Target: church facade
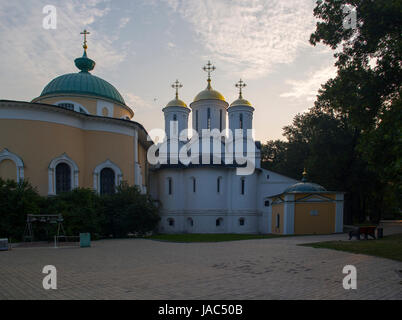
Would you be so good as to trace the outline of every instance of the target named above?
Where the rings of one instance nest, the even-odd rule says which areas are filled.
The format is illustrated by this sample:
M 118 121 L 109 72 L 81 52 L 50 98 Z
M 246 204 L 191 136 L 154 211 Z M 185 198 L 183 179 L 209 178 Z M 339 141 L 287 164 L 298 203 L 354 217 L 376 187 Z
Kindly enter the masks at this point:
M 246 85 L 241 81 L 236 85 L 239 89 L 239 98 L 229 105 L 221 93 L 212 88 L 210 75 L 215 69 L 209 62 L 203 69 L 208 72 L 207 88 L 198 93 L 189 107 L 178 97 L 179 82 L 175 81 L 176 96 L 163 109 L 165 120 L 165 136 L 162 143 L 154 144 L 148 137 L 148 133 L 141 124 L 133 120 L 134 113 L 114 86 L 91 73 L 96 63 L 87 56 L 86 37 L 83 56 L 74 60 L 79 72 L 62 75 L 49 82 L 38 97 L 29 102 L 0 100 L 0 178 L 18 181 L 27 180 L 44 196 L 53 196 L 79 187 L 92 189 L 101 194 L 113 193 L 123 181 L 135 186 L 158 202 L 161 219 L 158 231 L 165 233 L 276 233 L 280 234 L 341 232 L 343 227 L 343 193 L 326 191 L 323 187 L 307 182 L 305 175 L 302 182 L 261 168 L 261 144 L 247 133 L 253 129 L 254 106 L 243 97 L 242 90 Z M 149 149 L 159 150 L 159 156 L 165 153 L 167 159 L 172 159 L 174 145 L 178 150 L 186 146 L 185 153 L 191 158 L 191 162 L 171 161 L 150 164 Z M 204 145 L 203 141 L 211 139 L 204 134 L 213 131 L 220 133 L 217 144 Z M 240 132 L 242 136 L 229 139 L 231 132 Z M 190 113 L 192 117 L 192 134 L 188 133 Z M 237 160 L 231 163 L 224 161 L 228 155 Z M 243 169 L 247 168 L 251 163 L 253 171 L 246 173 Z M 251 158 L 245 155 L 252 145 Z M 175 139 L 184 131 L 184 139 Z M 204 162 L 205 153 L 210 161 Z
M 53 195 L 79 187 L 91 188 L 101 194 L 113 192 L 116 186 L 125 181 L 131 185 L 137 185 L 144 193 L 147 191 L 148 167 L 146 159 L 146 151 L 151 143 L 147 141 L 147 133 L 143 125 L 131 120 L 135 114 L 126 104 L 119 92 L 108 82 L 89 73 L 95 68 L 95 62 L 87 57 L 87 46 L 85 40 L 83 56 L 75 60 L 75 65 L 80 71 L 76 73 L 65 74 L 52 80 L 43 90 L 40 96 L 29 102 L 0 100 L 0 177 L 20 181 L 25 178 L 36 187 L 41 195 Z

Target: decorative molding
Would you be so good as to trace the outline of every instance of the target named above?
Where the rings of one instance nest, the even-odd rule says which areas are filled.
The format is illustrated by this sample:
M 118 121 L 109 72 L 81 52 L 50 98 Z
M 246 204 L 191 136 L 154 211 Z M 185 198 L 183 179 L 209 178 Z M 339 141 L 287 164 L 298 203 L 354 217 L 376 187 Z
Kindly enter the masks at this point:
M 109 168 L 113 170 L 115 174 L 115 187 L 116 187 L 121 184 L 122 180 L 123 174 L 120 168 L 114 163 L 108 159 L 107 160 L 100 164 L 94 169 L 93 176 L 93 187 L 96 192 L 100 193 L 100 175 L 101 171 L 105 168 Z
M 65 152 L 61 156 L 57 157 L 52 160 L 51 161 L 48 167 L 48 195 L 55 195 L 56 193 L 56 176 L 55 172 L 57 165 L 61 163 L 65 163 L 70 166 L 71 176 L 71 189 L 73 189 L 78 188 L 79 184 L 79 170 L 78 166 L 74 160 L 69 157 Z
M 17 172 L 17 183 L 18 183 L 23 180 L 24 180 L 24 164 L 22 159 L 17 155 L 11 152 L 6 148 L 4 148 L 0 153 L 0 163 L 4 160 L 9 160 L 15 163 Z

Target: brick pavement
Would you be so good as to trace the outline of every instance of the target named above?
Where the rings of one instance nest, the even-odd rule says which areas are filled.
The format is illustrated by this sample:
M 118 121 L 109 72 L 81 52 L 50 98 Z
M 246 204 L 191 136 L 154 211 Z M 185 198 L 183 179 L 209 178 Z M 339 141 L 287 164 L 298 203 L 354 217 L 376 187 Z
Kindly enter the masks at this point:
M 140 239 L 122 240 L 109 240 L 93 242 L 92 248 L 19 248 L 6 252 L 0 252 L 0 299 L 402 299 L 402 263 L 385 259 L 331 250 L 297 246 L 301 243 L 341 239 L 345 239 L 346 235 L 295 237 L 215 243 L 171 243 Z M 50 264 L 56 266 L 58 274 L 58 290 L 43 290 L 42 280 L 45 275 L 41 273 L 43 266 Z M 342 286 L 342 269 L 347 263 L 357 267 L 357 290 L 344 290 Z

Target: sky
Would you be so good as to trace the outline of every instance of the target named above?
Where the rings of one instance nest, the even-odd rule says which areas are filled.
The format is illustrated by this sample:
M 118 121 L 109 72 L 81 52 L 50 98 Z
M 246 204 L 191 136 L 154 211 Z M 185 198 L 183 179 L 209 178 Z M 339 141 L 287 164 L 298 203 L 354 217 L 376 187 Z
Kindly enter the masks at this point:
M 238 98 L 238 90 L 234 85 L 241 77 L 247 85 L 243 92 L 243 97 L 250 101 L 254 108 L 254 119 L 255 137 L 262 142 L 274 139 L 284 139 L 281 128 L 290 124 L 297 113 L 302 113 L 312 107 L 320 86 L 336 74 L 333 52 L 323 45 L 313 46 L 309 44 L 310 35 L 315 29 L 316 20 L 313 15 L 315 1 L 311 0 L 122 0 L 12 0 L 0 0 L 0 62 L 0 99 L 30 101 L 39 95 L 48 82 L 57 76 L 78 71 L 74 65 L 74 59 L 83 55 L 81 31 L 87 29 L 90 33 L 88 40 L 88 56 L 96 62 L 96 67 L 91 73 L 106 80 L 115 86 L 135 113 L 134 120 L 141 123 L 147 130 L 164 127 L 162 108 L 175 96 L 171 85 L 177 78 L 183 85 L 178 96 L 189 105 L 197 94 L 205 88 L 207 76 L 202 67 L 210 60 L 217 68 L 212 74 L 212 87 L 222 93 L 229 104 Z M 56 7 L 57 21 L 56 29 L 44 29 L 42 20 L 48 15 L 42 11 L 47 4 Z

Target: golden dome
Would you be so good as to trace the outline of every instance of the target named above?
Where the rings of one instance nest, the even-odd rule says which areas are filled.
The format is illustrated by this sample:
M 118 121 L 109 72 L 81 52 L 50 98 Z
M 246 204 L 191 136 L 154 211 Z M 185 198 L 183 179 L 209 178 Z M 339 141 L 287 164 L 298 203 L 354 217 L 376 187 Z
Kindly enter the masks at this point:
M 177 98 L 172 100 L 165 106 L 168 107 L 183 107 L 187 108 L 187 105 L 181 100 Z
M 211 99 L 225 101 L 225 99 L 222 94 L 217 91 L 212 89 L 213 88 L 209 89 L 208 88 L 197 94 L 198 95 L 194 98 L 194 102 L 201 100 Z
M 230 105 L 230 107 L 237 106 L 247 106 L 252 107 L 251 103 L 248 101 L 242 98 L 240 98 L 236 100 Z

